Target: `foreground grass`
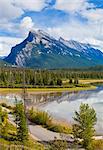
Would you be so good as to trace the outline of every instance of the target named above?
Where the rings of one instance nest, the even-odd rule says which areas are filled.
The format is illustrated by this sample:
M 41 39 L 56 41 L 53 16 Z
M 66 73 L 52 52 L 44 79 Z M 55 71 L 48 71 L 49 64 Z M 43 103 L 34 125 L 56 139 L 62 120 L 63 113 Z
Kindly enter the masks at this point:
M 16 141 L 11 141 L 13 142 L 3 139 L 5 138 L 0 138 L 0 146 L 1 150 L 7 150 L 8 146 L 10 149 L 11 150 L 15 150 L 13 149 L 19 150 L 23 150 L 21 149 L 26 150 L 44 150 L 44 146 L 41 144 L 35 141 L 34 143 L 34 140 L 30 139 L 23 145 L 21 145 L 23 144 Z
M 0 149 L 3 150 L 7 150 L 7 147 L 9 149 L 10 147 L 10 150 L 44 150 L 45 149 L 43 145 L 38 143 L 38 142 L 35 141 L 35 142 L 30 139 L 29 139 L 25 145 L 23 145 L 20 143 L 18 143 L 10 142 L 2 138 L 0 138 Z
M 36 141 L 30 137 L 29 137 L 28 141 L 24 142 L 26 143 L 22 143 L 18 141 L 17 142 L 16 133 L 16 127 L 15 127 L 10 123 L 8 123 L 7 130 L 8 131 L 6 136 L 1 136 L 0 139 L 0 149 L 5 150 L 7 150 L 8 147 L 10 147 L 10 150 L 14 150 L 16 148 L 18 150 L 20 150 L 20 147 L 22 150 L 21 146 L 23 145 L 24 150 L 30 149 L 31 150 L 35 150 L 33 149 L 38 150 L 44 150 L 44 146 Z

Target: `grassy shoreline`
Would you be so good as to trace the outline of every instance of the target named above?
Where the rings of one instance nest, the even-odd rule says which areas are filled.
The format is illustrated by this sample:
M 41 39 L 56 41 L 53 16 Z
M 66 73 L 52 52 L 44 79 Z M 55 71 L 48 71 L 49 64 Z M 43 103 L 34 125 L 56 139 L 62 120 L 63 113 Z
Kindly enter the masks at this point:
M 42 88 L 27 88 L 27 92 L 31 92 L 29 93 L 33 92 L 38 93 L 42 93 L 40 92 L 44 93 L 47 92 L 45 93 L 54 92 L 60 92 L 69 91 L 67 92 L 71 91 L 69 92 L 76 91 L 87 90 L 91 90 L 96 89 L 96 86 L 92 86 L 88 87 L 80 87 L 66 88 L 65 87 L 61 88 L 60 87 L 54 88 L 44 88 L 46 87 Z M 23 89 L 21 88 L 0 88 L 0 92 L 5 92 L 3 93 L 7 92 L 5 93 L 10 92 L 22 92 Z

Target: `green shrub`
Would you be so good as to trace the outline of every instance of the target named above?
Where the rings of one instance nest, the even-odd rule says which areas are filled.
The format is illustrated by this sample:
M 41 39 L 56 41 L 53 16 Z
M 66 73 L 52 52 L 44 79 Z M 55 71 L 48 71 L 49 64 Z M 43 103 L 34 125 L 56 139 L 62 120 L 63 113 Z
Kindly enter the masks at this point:
M 46 112 L 41 111 L 37 110 L 33 110 L 33 107 L 30 111 L 29 109 L 29 119 L 33 122 L 39 125 L 42 125 L 47 127 L 51 122 L 52 120 L 51 116 Z
M 63 129 L 61 125 L 51 124 L 52 125 L 48 126 L 48 129 L 55 132 L 59 132 L 62 133 L 63 131 Z
M 48 129 L 52 131 L 61 133 L 70 134 L 72 131 L 72 129 L 68 126 L 60 124 L 50 124 L 52 125 L 48 126 Z
M 47 112 L 37 111 L 37 113 L 35 117 L 35 122 L 39 124 L 40 125 L 48 126 L 51 122 L 52 118 L 51 120 L 51 117 Z
M 34 110 L 33 108 L 29 110 L 28 114 L 28 118 L 30 121 L 39 125 L 44 125 L 42 126 L 47 128 L 47 129 L 55 132 L 64 133 L 68 134 L 72 132 L 71 126 L 70 128 L 69 125 L 59 124 L 58 124 L 54 122 L 53 121 L 52 117 L 46 112 L 37 110 Z

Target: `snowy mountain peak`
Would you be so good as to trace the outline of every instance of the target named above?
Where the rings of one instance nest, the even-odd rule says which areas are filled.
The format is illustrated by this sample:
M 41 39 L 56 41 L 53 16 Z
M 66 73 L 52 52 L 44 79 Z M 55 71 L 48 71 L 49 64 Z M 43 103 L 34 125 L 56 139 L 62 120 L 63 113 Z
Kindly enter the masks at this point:
M 24 41 L 19 44 L 15 46 L 11 49 L 11 52 L 4 60 L 12 64 L 15 64 L 19 66 L 33 67 L 51 68 L 62 68 L 73 67 L 86 66 L 90 66 L 99 64 L 103 64 L 103 54 L 102 52 L 98 50 L 93 48 L 90 44 L 86 44 L 78 42 L 74 40 L 67 41 L 61 37 L 58 40 L 51 36 L 47 33 L 41 30 L 35 31 L 33 30 L 29 32 L 28 36 Z
M 81 43 L 74 40 L 68 40 L 70 41 L 64 40 L 64 39 L 60 37 L 59 41 L 63 43 L 65 45 L 73 49 L 77 50 L 81 52 L 83 51 L 91 48 L 91 45 L 89 44 Z
M 28 35 L 32 34 L 33 35 L 37 34 L 37 31 L 33 30 L 30 30 Z
M 42 30 L 39 30 L 37 31 L 39 35 L 40 34 L 44 36 L 50 36 L 50 35 Z
M 47 33 L 42 30 L 36 30 L 38 31 L 32 30 L 30 31 L 28 37 L 31 33 L 34 37 L 46 38 L 55 39 Z

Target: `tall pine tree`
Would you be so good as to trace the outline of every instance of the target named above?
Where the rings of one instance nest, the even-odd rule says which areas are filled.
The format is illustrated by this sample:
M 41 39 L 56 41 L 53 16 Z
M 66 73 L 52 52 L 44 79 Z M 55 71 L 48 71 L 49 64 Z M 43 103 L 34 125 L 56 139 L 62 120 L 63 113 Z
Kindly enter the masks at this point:
M 24 142 L 28 140 L 28 131 L 26 117 L 24 109 L 24 106 L 22 102 L 20 102 L 16 104 L 16 108 L 15 113 L 16 118 L 15 121 L 17 125 L 17 137 L 19 141 L 24 143 Z
M 97 120 L 96 115 L 96 113 L 94 109 L 89 107 L 89 105 L 87 104 L 81 104 L 79 112 L 76 111 L 75 114 L 74 118 L 75 124 L 73 126 L 73 131 L 75 139 L 78 139 L 79 138 L 83 140 L 82 145 L 83 143 L 83 147 L 87 150 L 93 150 L 92 145 L 92 137 L 93 137 L 95 132 L 94 125 L 95 125 Z

